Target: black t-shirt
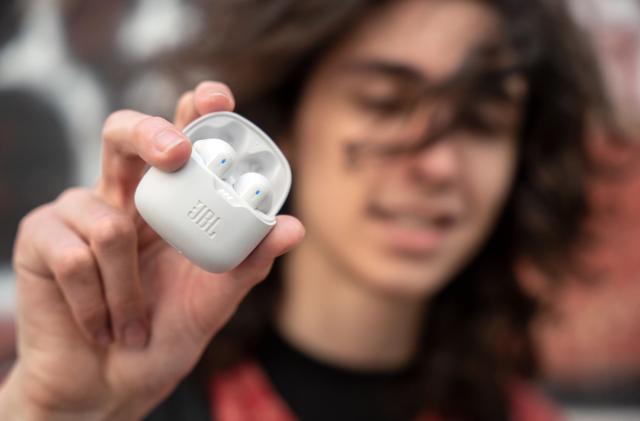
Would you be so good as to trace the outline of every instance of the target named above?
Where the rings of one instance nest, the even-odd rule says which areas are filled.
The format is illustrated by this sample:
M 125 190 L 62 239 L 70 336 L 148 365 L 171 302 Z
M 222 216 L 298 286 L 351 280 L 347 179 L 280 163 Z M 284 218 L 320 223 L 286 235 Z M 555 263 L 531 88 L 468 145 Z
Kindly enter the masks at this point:
M 272 330 L 265 338 L 256 355 L 256 361 L 265 372 L 275 391 L 287 404 L 293 414 L 301 421 L 339 421 L 344 420 L 391 421 L 414 420 L 419 412 L 420 402 L 415 396 L 416 369 L 412 366 L 402 370 L 382 372 L 362 372 L 336 367 L 309 357 L 288 343 Z M 171 420 L 192 421 L 212 421 L 207 400 L 207 391 L 203 391 L 191 376 L 180 384 L 171 396 L 151 413 L 146 421 L 167 421 Z
M 411 366 L 401 370 L 373 372 L 363 372 L 338 367 L 311 358 L 292 346 L 276 333 L 271 331 L 257 355 L 260 366 L 264 369 L 276 392 L 282 397 L 294 414 L 302 421 L 350 420 L 387 421 L 412 420 L 417 417 L 420 402 L 413 398 L 416 389 L 414 386 L 417 375 L 415 367 Z

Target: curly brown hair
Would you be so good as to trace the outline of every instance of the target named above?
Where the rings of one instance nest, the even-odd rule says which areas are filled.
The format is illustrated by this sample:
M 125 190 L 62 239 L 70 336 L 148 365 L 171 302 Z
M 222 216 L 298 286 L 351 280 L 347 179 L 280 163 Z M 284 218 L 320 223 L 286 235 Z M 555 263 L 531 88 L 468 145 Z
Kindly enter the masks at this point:
M 602 127 L 610 127 L 609 109 L 597 65 L 584 36 L 571 19 L 564 2 L 555 0 L 477 0 L 487 4 L 502 17 L 504 42 L 517 56 L 517 71 L 526 77 L 529 90 L 520 134 L 519 169 L 509 198 L 491 237 L 473 260 L 443 289 L 432 299 L 424 325 L 420 357 L 421 381 L 415 392 L 424 399 L 424 407 L 451 419 L 504 421 L 509 418 L 506 385 L 515 378 L 531 378 L 536 372 L 536 360 L 529 325 L 541 306 L 524 292 L 516 276 L 515 266 L 522 258 L 533 262 L 552 279 L 560 279 L 563 273 L 576 268 L 576 251 L 585 238 L 583 221 L 588 213 L 587 186 L 590 170 L 587 140 L 589 128 L 595 123 Z M 298 97 L 314 65 L 360 19 L 383 2 L 379 0 L 311 0 L 302 2 L 293 0 L 236 0 L 203 2 L 211 33 L 198 45 L 184 54 L 188 62 L 200 65 L 210 73 L 212 68 L 236 92 L 239 110 L 268 131 L 276 134 L 286 131 L 292 120 Z M 231 321 L 215 339 L 201 369 L 209 377 L 211 369 L 227 366 L 252 354 L 268 328 L 280 294 L 280 272 L 277 263 L 268 280 L 259 285 L 244 301 Z M 479 91 L 468 90 L 466 103 L 478 100 Z M 473 74 L 481 89 L 487 80 Z M 244 30 L 237 30 L 240 21 Z

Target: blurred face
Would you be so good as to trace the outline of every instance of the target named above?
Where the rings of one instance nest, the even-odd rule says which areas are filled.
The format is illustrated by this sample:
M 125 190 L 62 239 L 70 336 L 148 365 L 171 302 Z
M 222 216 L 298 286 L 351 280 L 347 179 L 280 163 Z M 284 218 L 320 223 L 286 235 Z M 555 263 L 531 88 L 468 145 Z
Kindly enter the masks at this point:
M 291 158 L 295 173 L 294 192 L 296 214 L 308 228 L 304 247 L 322 255 L 324 259 L 368 286 L 393 294 L 425 298 L 457 273 L 478 250 L 492 229 L 508 194 L 515 171 L 517 151 L 516 134 L 519 122 L 519 101 L 512 98 L 483 100 L 467 123 L 456 125 L 434 141 L 424 142 L 443 121 L 451 120 L 455 110 L 448 95 L 435 95 L 433 88 L 450 79 L 479 46 L 496 39 L 499 19 L 493 11 L 479 2 L 451 0 L 408 0 L 390 2 L 367 17 L 317 65 L 303 93 L 294 124 Z M 513 80 L 504 82 L 513 88 Z

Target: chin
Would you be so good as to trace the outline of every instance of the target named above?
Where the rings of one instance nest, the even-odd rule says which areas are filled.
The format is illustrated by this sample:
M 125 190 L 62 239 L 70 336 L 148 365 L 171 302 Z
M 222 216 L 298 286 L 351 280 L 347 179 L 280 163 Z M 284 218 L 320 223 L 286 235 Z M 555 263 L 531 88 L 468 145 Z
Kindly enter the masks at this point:
M 480 246 L 485 236 L 481 230 L 457 230 L 452 232 L 450 236 L 440 243 L 440 247 L 424 252 L 417 252 L 413 250 L 394 248 L 379 244 L 369 243 L 368 247 L 360 243 L 360 259 L 352 260 L 353 267 L 358 267 L 362 279 L 371 286 L 384 293 L 414 299 L 428 299 L 438 293 L 461 272 Z
M 438 293 L 455 275 L 455 271 L 442 262 L 435 261 L 430 264 L 423 261 L 419 262 L 391 261 L 372 258 L 371 263 L 361 268 L 359 278 L 369 286 L 384 294 L 414 300 L 424 300 Z

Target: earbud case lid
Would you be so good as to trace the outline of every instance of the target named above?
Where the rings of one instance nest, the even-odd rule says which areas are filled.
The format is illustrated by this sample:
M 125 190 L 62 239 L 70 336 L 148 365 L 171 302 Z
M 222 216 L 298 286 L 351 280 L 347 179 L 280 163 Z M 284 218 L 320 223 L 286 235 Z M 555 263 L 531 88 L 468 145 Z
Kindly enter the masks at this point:
M 190 158 L 182 168 L 170 173 L 152 167 L 144 175 L 135 192 L 135 204 L 141 216 L 159 235 L 195 264 L 210 272 L 226 272 L 242 262 L 275 225 L 275 216 L 285 202 L 291 186 L 291 169 L 286 159 L 275 143 L 258 127 L 240 115 L 230 112 L 218 112 L 202 116 L 184 128 L 185 135 L 194 143 L 200 139 L 218 138 L 228 142 L 237 152 L 235 164 L 223 180 L 208 170 L 194 148 Z M 258 172 L 269 180 L 272 189 L 271 202 L 266 213 L 250 208 L 237 194 L 231 184 L 246 172 Z

